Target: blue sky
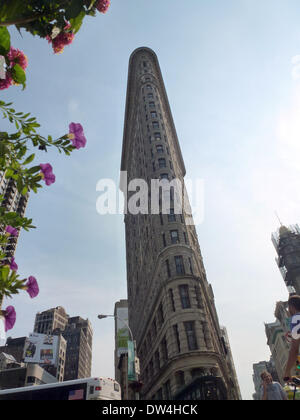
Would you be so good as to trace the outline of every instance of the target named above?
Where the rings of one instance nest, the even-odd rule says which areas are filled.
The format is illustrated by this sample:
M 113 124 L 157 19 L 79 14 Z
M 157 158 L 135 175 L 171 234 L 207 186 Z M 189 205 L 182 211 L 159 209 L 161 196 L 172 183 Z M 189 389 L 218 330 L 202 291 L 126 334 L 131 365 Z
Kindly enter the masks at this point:
M 41 163 L 51 162 L 58 181 L 30 198 L 26 216 L 32 217 L 38 229 L 21 235 L 16 256 L 20 273 L 25 276 L 36 275 L 42 291 L 37 299 L 30 301 L 26 294 L 12 299 L 19 317 L 11 335 L 15 337 L 26 335 L 32 330 L 35 313 L 58 305 L 63 306 L 70 315 L 80 315 L 91 320 L 94 330 L 93 375 L 113 376 L 114 320 L 97 320 L 97 313 L 112 313 L 115 301 L 126 297 L 125 236 L 122 216 L 99 216 L 96 211 L 96 182 L 102 178 L 119 179 L 129 55 L 138 47 L 147 46 L 155 50 L 160 63 L 187 171 L 187 179 L 203 178 L 205 183 L 205 219 L 197 230 L 209 281 L 213 286 L 220 323 L 227 327 L 243 397 L 250 400 L 254 389 L 252 379 L 252 364 L 270 357 L 264 330 L 264 322 L 273 322 L 276 301 L 287 299 L 288 295 L 275 262 L 275 253 L 269 236 L 279 226 L 273 211 L 278 212 L 285 224 L 299 223 L 299 144 L 300 78 L 292 59 L 300 54 L 300 6 L 298 0 L 190 0 L 184 3 L 180 0 L 148 1 L 143 0 L 113 0 L 109 12 L 86 20 L 72 45 L 60 55 L 54 55 L 47 42 L 24 33 L 22 38 L 12 29 L 12 44 L 26 53 L 29 61 L 26 91 L 14 86 L 1 94 L 2 99 L 12 101 L 16 109 L 33 113 L 42 125 L 42 133 L 57 136 L 67 132 L 69 121 L 82 122 L 88 142 L 86 148 L 75 152 L 68 159 L 53 152 L 37 156 Z

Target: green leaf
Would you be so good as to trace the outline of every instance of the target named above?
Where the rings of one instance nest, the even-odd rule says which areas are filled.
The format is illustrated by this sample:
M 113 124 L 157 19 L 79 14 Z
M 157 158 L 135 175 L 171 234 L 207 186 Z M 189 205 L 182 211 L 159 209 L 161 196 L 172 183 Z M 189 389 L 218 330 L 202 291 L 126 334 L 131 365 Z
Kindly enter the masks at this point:
M 13 68 L 12 69 L 12 76 L 14 81 L 18 84 L 19 84 L 23 85 L 23 89 L 25 88 L 26 76 L 25 72 L 19 64 L 15 64 Z
M 85 11 L 81 11 L 75 18 L 71 18 L 70 21 L 71 27 L 74 33 L 77 33 L 81 27 L 83 20 L 86 15 Z
M 39 166 L 35 166 L 31 168 L 28 170 L 29 175 L 30 174 L 33 174 L 40 171 L 41 169 L 41 167 Z
M 26 165 L 30 163 L 34 160 L 35 156 L 35 154 L 31 154 L 30 156 L 26 158 L 26 159 L 23 163 L 23 165 Z
M 5 178 L 9 178 L 13 176 L 12 175 L 14 174 L 14 171 L 11 169 L 7 169 L 7 171 L 5 173 Z
M 0 27 L 0 55 L 4 55 L 4 56 L 9 52 L 10 48 L 10 36 L 9 32 L 6 27 Z
M 22 189 L 21 193 L 24 197 L 26 195 L 28 191 L 28 187 L 26 186 Z

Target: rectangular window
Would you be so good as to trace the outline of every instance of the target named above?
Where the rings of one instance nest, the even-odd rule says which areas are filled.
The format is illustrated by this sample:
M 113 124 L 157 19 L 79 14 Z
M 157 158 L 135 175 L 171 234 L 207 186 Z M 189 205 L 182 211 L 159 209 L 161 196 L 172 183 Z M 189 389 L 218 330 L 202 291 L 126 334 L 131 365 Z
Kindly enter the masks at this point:
M 192 275 L 194 274 L 193 271 L 192 261 L 190 257 L 189 260 L 190 271 Z
M 195 292 L 196 296 L 197 306 L 199 309 L 202 309 L 202 302 L 200 288 L 197 284 L 197 286 L 195 286 Z
M 166 166 L 166 160 L 164 158 L 160 158 L 159 160 L 158 158 L 159 168 L 165 168 Z
M 158 132 L 157 132 L 154 134 L 155 140 L 161 140 L 161 134 Z
M 185 309 L 191 308 L 189 293 L 188 285 L 180 285 L 179 288 L 179 292 L 181 300 L 182 308 Z
M 152 111 L 151 114 L 151 118 L 157 118 L 157 113 L 154 111 Z
M 179 237 L 178 230 L 174 230 L 170 231 L 171 240 L 172 244 L 180 243 L 179 242 Z
M 174 213 L 174 209 L 170 209 L 170 214 L 168 214 L 168 222 L 176 222 L 176 215 Z
M 158 129 L 159 127 L 159 123 L 156 121 L 152 123 L 153 129 Z
M 174 259 L 175 257 L 176 273 L 180 275 L 182 274 L 185 274 L 185 270 L 184 266 L 183 257 L 181 256 L 175 256 Z
M 170 380 L 168 380 L 164 385 L 164 393 L 165 395 L 164 400 L 169 400 L 173 399 L 171 397 L 171 389 Z
M 173 290 L 171 289 L 169 289 L 169 294 L 170 302 L 173 312 L 175 312 L 176 311 L 174 299 Z
M 184 238 L 186 245 L 188 242 L 187 241 L 187 237 L 186 232 L 183 232 Z
M 148 93 L 148 95 L 147 95 L 149 99 L 153 99 L 153 93 Z
M 155 108 L 155 102 L 151 101 L 150 103 L 149 101 L 149 107 L 151 108 Z
M 162 305 L 161 303 L 158 309 L 158 319 L 160 326 L 164 323 L 164 314 Z
M 195 326 L 195 322 L 193 321 L 189 321 L 191 322 L 184 322 L 186 334 L 188 346 L 189 350 L 197 350 L 198 348 L 196 337 Z
M 161 400 L 159 401 L 163 400 L 163 398 L 162 389 L 160 388 L 157 393 L 157 397 L 156 400 Z
M 165 224 L 163 222 L 163 216 L 161 212 L 160 215 L 160 221 L 161 225 Z
M 177 348 L 177 352 L 180 353 L 181 349 L 179 333 L 178 326 L 177 324 L 173 326 L 173 330 L 176 344 Z
M 162 361 L 165 362 L 168 360 L 168 356 L 167 343 L 166 338 L 164 338 L 161 343 L 162 357 Z
M 163 174 L 160 175 L 160 178 L 163 179 L 167 179 L 168 181 L 169 177 L 168 174 L 163 173 Z
M 166 241 L 165 234 L 162 235 L 163 242 L 163 246 L 166 247 L 167 246 Z
M 156 148 L 157 153 L 163 153 L 164 151 L 163 146 L 161 145 L 157 145 Z

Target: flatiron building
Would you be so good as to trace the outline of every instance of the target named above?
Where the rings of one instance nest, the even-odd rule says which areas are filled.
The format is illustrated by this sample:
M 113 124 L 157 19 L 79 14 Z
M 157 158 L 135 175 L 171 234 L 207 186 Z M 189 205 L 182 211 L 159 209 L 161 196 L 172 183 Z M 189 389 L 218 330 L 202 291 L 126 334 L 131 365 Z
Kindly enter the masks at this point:
M 195 226 L 187 222 L 189 215 L 185 209 L 180 215 L 176 209 L 174 192 L 171 188 L 169 212 L 164 212 L 160 201 L 158 214 L 151 214 L 151 179 L 179 180 L 184 186 L 185 167 L 160 68 L 156 54 L 148 48 L 139 48 L 131 54 L 129 65 L 121 169 L 122 173 L 120 187 L 125 197 L 125 223 L 129 324 L 136 342 L 141 372 L 140 379 L 143 384 L 141 391 L 141 399 L 161 399 L 165 400 L 186 398 L 199 399 L 239 399 L 239 392 L 236 379 L 228 367 L 226 345 L 218 320 L 212 288 L 207 280 Z M 149 187 L 147 198 L 149 214 L 143 211 L 134 215 L 127 204 L 134 195 L 127 186 L 135 179 L 143 179 Z

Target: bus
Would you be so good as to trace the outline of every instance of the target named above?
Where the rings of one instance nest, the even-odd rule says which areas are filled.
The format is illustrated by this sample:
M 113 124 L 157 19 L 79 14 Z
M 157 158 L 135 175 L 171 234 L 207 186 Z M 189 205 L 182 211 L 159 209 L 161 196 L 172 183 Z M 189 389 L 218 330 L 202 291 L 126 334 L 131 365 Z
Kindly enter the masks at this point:
M 0 401 L 3 400 L 121 400 L 121 389 L 119 383 L 113 379 L 100 377 L 102 378 L 91 378 L 74 380 L 41 385 L 10 389 L 0 390 Z

